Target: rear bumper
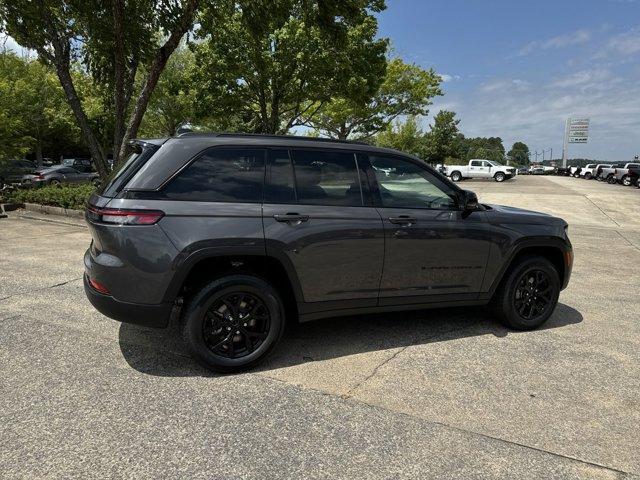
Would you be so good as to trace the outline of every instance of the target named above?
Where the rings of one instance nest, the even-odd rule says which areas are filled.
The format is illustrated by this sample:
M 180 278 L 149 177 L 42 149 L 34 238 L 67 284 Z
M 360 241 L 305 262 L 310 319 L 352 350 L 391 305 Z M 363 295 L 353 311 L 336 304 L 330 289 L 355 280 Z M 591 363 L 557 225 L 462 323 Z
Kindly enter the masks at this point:
M 167 328 L 173 307 L 172 303 L 162 303 L 153 305 L 132 303 L 119 301 L 109 295 L 102 294 L 93 289 L 88 283 L 87 275 L 83 276 L 85 293 L 90 302 L 100 313 L 117 321 L 155 328 Z

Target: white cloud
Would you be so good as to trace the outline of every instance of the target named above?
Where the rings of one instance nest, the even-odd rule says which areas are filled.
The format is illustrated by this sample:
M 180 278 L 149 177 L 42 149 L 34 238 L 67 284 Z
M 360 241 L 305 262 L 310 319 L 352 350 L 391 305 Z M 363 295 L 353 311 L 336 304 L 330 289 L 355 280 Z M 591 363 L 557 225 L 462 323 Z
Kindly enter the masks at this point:
M 10 51 L 22 56 L 32 57 L 36 55 L 34 51 L 23 47 L 18 44 L 12 37 L 5 34 L 0 34 L 0 52 L 5 50 Z
M 582 116 L 591 118 L 591 135 L 589 144 L 570 146 L 569 157 L 586 157 L 622 161 L 632 157 L 640 152 L 637 132 L 640 127 L 640 83 L 629 77 L 617 76 L 605 69 L 595 69 L 570 73 L 565 77 L 541 81 L 501 78 L 478 86 L 476 91 L 464 93 L 464 97 L 452 94 L 442 99 L 449 102 L 449 108 L 457 113 L 461 120 L 460 129 L 466 136 L 501 136 L 507 149 L 516 141 L 524 141 L 533 149 L 541 150 L 553 147 L 556 159 L 560 154 L 565 119 L 570 116 Z M 443 106 L 439 104 L 430 109 L 435 113 Z
M 585 29 L 581 29 L 576 31 L 564 34 L 540 41 L 533 41 L 522 47 L 517 55 L 524 56 L 536 51 L 541 50 L 558 49 L 570 46 L 584 44 L 590 41 L 592 37 L 591 31 Z
M 606 58 L 613 54 L 624 56 L 632 56 L 640 53 L 640 27 L 638 27 L 616 35 L 610 38 L 602 49 L 597 53 L 596 58 Z
M 443 82 L 450 82 L 454 80 L 460 80 L 462 76 L 458 75 L 453 75 L 441 73 L 437 74 L 441 77 Z

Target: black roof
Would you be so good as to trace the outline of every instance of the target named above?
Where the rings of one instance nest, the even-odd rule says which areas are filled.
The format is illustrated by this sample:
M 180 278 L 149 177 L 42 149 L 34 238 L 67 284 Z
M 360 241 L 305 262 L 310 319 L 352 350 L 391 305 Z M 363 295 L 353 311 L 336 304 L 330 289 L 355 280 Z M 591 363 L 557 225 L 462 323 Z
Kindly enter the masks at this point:
M 226 133 L 228 132 L 216 133 L 190 132 L 186 132 L 176 136 L 179 138 L 188 137 L 221 138 L 255 138 L 281 140 L 286 139 L 316 142 L 337 143 L 341 143 L 361 145 L 369 145 L 368 143 L 360 141 L 350 140 L 342 140 L 329 138 L 305 136 L 287 135 L 264 134 L 250 133 Z

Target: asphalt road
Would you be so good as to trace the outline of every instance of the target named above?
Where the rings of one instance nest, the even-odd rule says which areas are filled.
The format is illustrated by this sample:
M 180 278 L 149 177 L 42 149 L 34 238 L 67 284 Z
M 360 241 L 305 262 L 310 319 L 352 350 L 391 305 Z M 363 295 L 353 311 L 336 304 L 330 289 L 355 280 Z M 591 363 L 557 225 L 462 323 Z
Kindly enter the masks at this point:
M 186 356 L 173 331 L 153 331 L 113 322 L 91 309 L 82 290 L 82 257 L 90 238 L 84 226 L 51 222 L 61 218 L 29 219 L 15 213 L 0 221 L 0 478 L 206 478 L 227 479 L 370 478 L 632 478 L 640 474 L 640 319 L 638 315 L 640 282 L 640 190 L 563 177 L 521 177 L 508 182 L 467 181 L 461 185 L 477 192 L 481 200 L 561 214 L 568 221 L 576 258 L 571 286 L 561 294 L 560 305 L 544 329 L 525 333 L 508 332 L 482 310 L 429 311 L 325 320 L 303 325 L 287 334 L 275 354 L 260 370 L 236 376 L 218 376 L 205 372 Z

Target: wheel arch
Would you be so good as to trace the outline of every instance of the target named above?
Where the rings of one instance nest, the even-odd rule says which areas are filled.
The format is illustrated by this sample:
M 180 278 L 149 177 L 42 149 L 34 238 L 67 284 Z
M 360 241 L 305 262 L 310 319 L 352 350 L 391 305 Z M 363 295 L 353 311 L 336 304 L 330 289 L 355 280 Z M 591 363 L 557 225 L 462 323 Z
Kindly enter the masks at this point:
M 489 293 L 492 298 L 503 282 L 511 268 L 522 258 L 531 255 L 538 255 L 550 261 L 557 270 L 560 279 L 561 289 L 565 288 L 569 280 L 573 259 L 571 248 L 561 239 L 550 239 L 532 240 L 524 241 L 515 247 L 504 263 L 502 268 L 494 280 Z
M 203 285 L 216 278 L 232 274 L 245 274 L 254 275 L 272 284 L 280 292 L 282 300 L 288 313 L 297 313 L 297 303 L 303 301 L 299 283 L 293 267 L 280 259 L 270 255 L 266 255 L 263 249 L 260 253 L 232 249 L 227 251 L 219 251 L 215 249 L 205 249 L 191 254 L 182 260 L 178 259 L 178 265 L 175 269 L 175 274 L 166 291 L 164 301 L 174 302 L 178 299 L 190 296 Z

